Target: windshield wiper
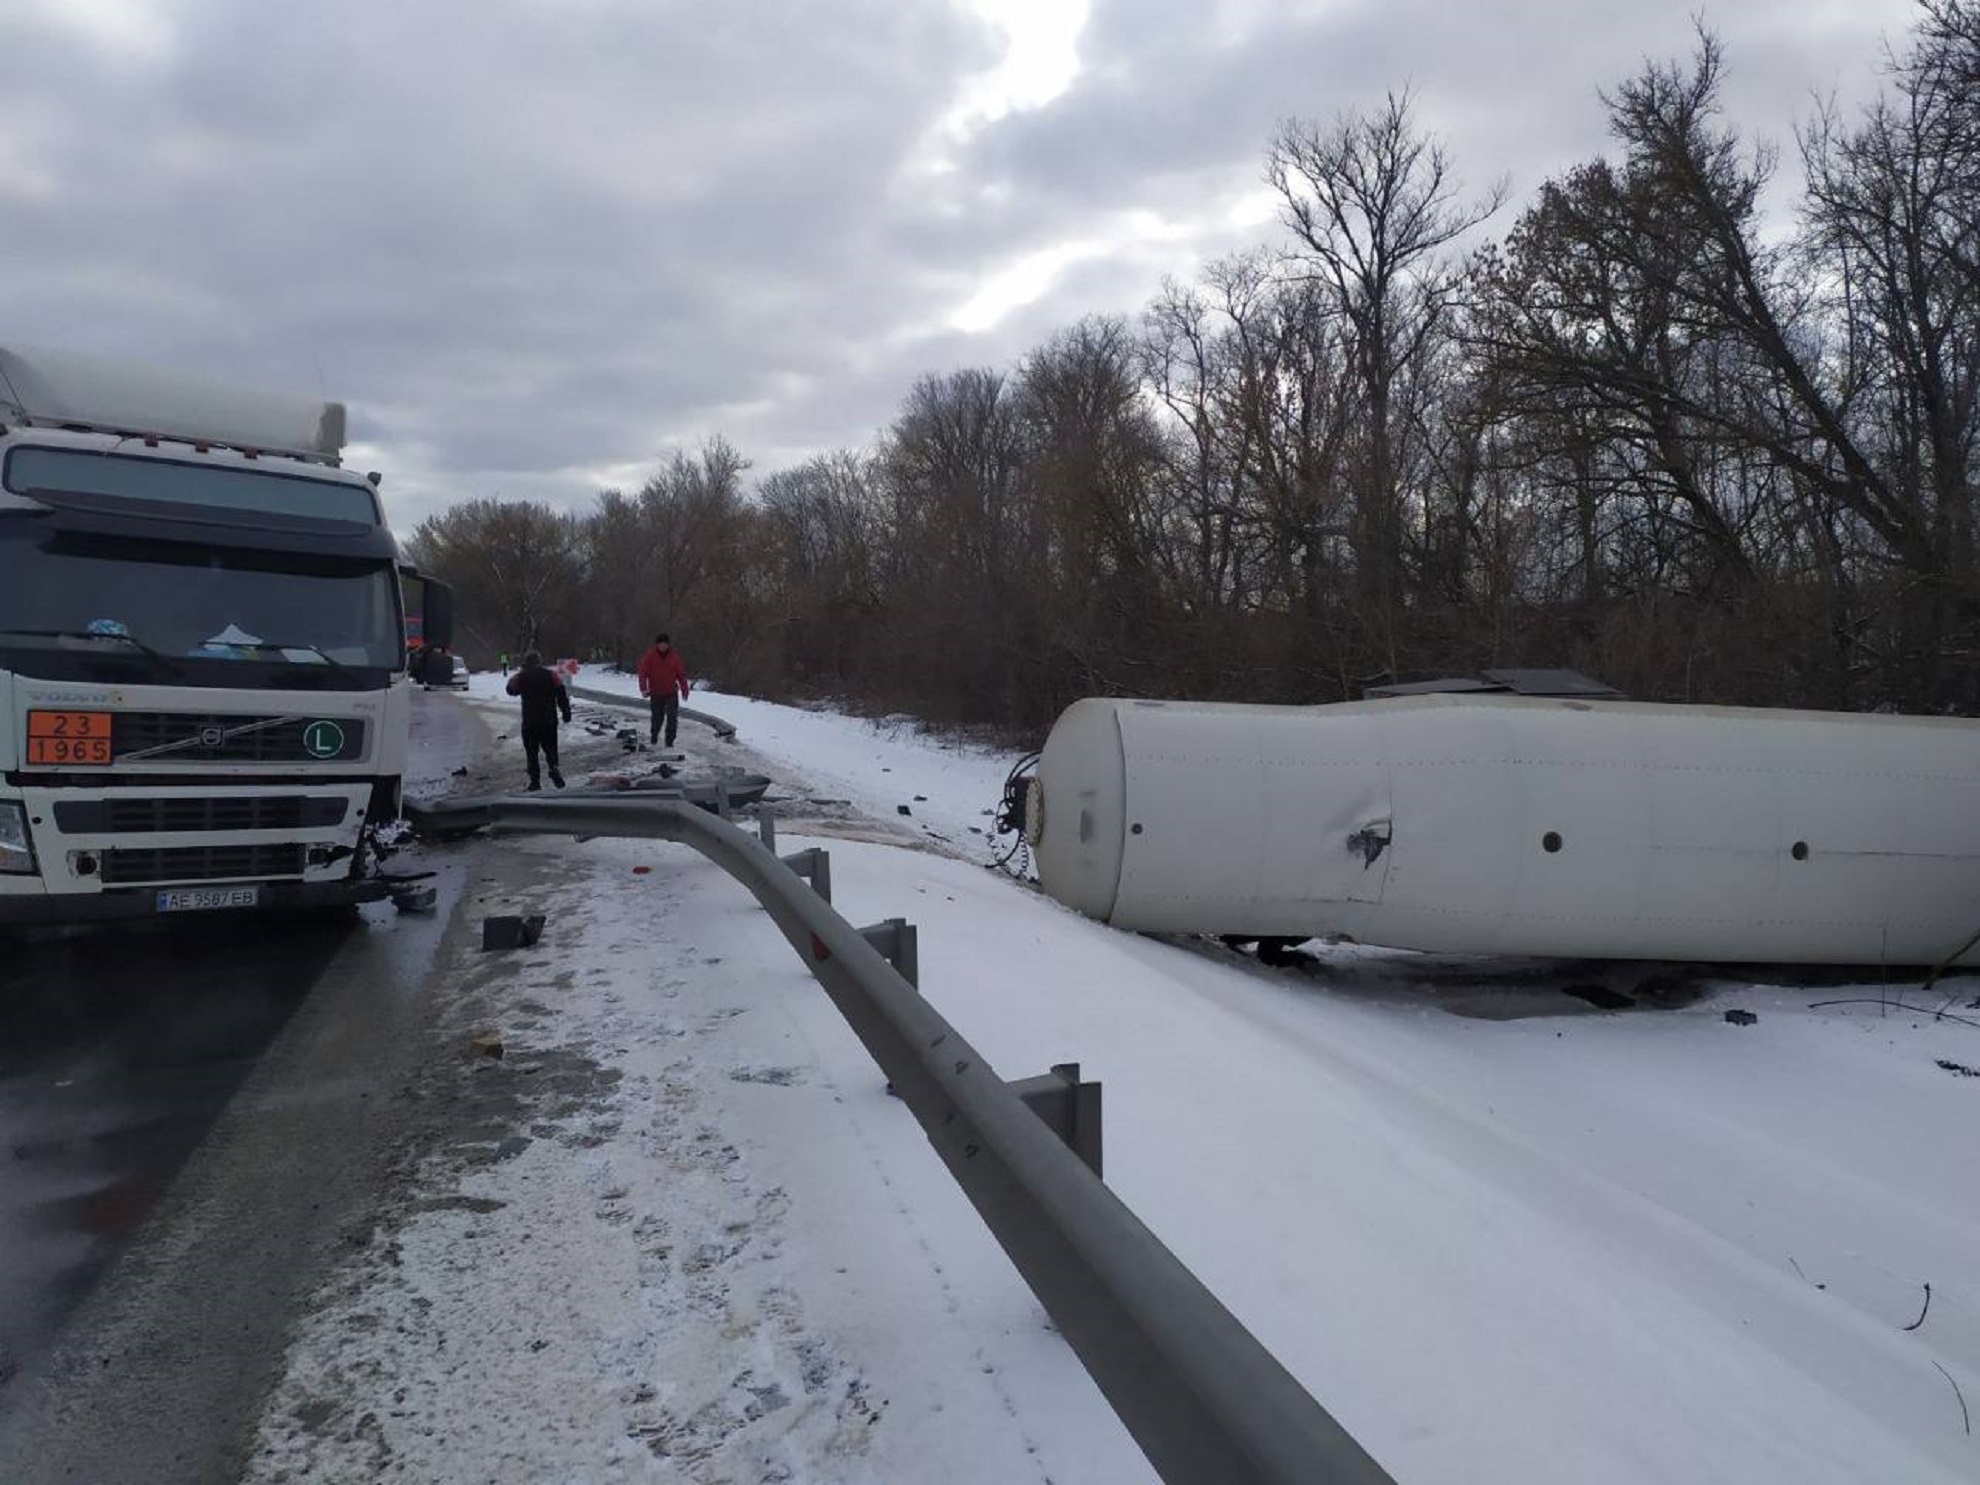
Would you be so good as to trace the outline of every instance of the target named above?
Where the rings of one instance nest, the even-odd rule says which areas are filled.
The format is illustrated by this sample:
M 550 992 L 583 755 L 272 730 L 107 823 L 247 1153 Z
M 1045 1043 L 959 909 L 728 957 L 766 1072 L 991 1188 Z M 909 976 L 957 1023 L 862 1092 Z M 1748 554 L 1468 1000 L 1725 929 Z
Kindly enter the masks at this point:
M 258 640 L 251 644 L 236 644 L 238 648 L 261 650 L 276 650 L 280 651 L 295 650 L 313 654 L 321 659 L 326 665 L 355 682 L 362 683 L 362 677 L 350 665 L 336 659 L 319 646 L 313 644 Z
M 181 663 L 127 632 L 98 632 L 70 629 L 43 629 L 7 627 L 0 629 L 0 634 L 42 638 L 64 638 L 94 642 L 106 640 L 124 643 L 133 646 L 174 673 L 183 675 L 185 671 Z

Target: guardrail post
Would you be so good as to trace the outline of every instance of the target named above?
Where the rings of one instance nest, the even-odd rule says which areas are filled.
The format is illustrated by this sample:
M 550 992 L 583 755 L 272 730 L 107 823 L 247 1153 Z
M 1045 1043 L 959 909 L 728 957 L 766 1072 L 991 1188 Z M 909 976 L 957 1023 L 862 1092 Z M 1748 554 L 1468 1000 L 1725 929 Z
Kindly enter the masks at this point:
M 916 927 L 900 918 L 890 918 L 880 923 L 856 930 L 885 957 L 908 983 L 918 989 L 918 937 Z
M 766 804 L 757 805 L 759 838 L 764 847 L 774 854 L 776 849 L 775 810 Z
M 1102 1176 L 1102 1086 L 1098 1081 L 1081 1082 L 1079 1063 L 1055 1064 L 1048 1074 L 1028 1079 L 1010 1081 L 1005 1085 L 1062 1140 L 1097 1177 Z
M 915 927 L 899 917 L 855 930 L 886 959 L 909 985 L 918 991 L 918 935 Z M 894 1082 L 889 1078 L 884 1087 L 889 1096 L 900 1097 Z
M 828 852 L 821 848 L 813 847 L 778 859 L 798 875 L 808 881 L 815 892 L 828 904 L 831 900 L 831 882 Z

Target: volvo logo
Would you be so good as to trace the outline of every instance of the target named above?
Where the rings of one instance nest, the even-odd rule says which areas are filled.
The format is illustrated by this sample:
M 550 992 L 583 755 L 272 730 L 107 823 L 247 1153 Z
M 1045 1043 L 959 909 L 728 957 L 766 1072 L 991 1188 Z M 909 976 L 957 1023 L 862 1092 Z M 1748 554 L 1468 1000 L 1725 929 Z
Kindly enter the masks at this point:
M 216 749 L 221 747 L 226 739 L 226 731 L 220 726 L 209 726 L 202 729 L 199 735 L 199 740 L 202 746 L 209 749 Z

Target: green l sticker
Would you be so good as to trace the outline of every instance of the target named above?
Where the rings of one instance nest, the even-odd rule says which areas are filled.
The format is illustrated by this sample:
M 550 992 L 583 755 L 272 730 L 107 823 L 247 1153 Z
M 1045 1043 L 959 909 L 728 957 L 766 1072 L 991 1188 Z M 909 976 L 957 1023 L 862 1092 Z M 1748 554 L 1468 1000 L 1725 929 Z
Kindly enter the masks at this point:
M 319 759 L 334 758 L 344 749 L 345 735 L 342 728 L 334 721 L 318 720 L 310 723 L 305 729 L 302 736 L 303 749 L 312 757 Z

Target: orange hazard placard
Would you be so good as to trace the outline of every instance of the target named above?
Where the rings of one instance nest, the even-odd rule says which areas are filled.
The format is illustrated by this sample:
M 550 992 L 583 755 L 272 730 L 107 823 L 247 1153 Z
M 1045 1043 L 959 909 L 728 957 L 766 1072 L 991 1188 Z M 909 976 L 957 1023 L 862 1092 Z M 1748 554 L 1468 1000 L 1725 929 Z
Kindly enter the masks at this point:
M 62 711 L 31 711 L 28 715 L 27 764 L 32 765 L 109 765 L 112 761 L 112 714 L 107 712 Z

